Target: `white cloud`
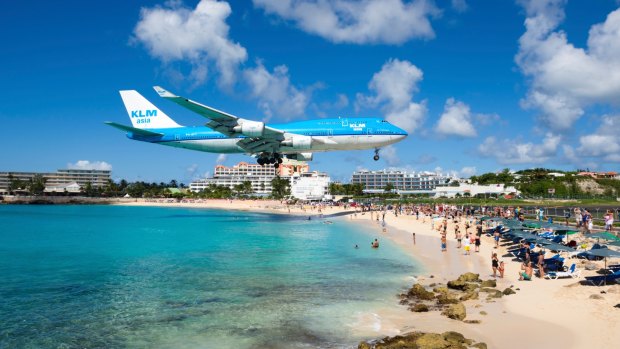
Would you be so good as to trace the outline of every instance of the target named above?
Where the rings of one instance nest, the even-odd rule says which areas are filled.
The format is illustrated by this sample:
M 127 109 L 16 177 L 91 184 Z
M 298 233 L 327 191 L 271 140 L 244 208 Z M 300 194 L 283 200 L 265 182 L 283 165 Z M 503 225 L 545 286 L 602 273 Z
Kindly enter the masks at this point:
M 140 18 L 134 30 L 134 40 L 144 45 L 152 56 L 161 60 L 165 63 L 176 61 L 186 61 L 191 63 L 191 70 L 189 76 L 195 85 L 203 83 L 207 78 L 209 70 L 209 64 L 215 64 L 219 73 L 219 83 L 223 86 L 230 86 L 235 82 L 238 66 L 247 59 L 246 49 L 228 38 L 229 30 L 226 20 L 231 13 L 230 5 L 226 2 L 211 0 L 201 0 L 194 10 L 184 7 L 177 1 L 168 2 L 165 6 L 156 6 L 152 8 L 141 8 Z
M 392 145 L 388 145 L 388 146 L 381 148 L 380 154 L 381 158 L 383 158 L 388 166 L 396 166 L 400 164 L 400 159 L 397 154 L 397 149 Z
M 539 164 L 547 162 L 557 154 L 558 147 L 561 141 L 561 136 L 547 133 L 541 144 L 535 144 L 531 142 L 521 143 L 515 140 L 504 139 L 499 141 L 494 137 L 487 137 L 483 143 L 479 145 L 478 150 L 482 156 L 491 157 L 501 164 L 524 164 L 528 163 L 535 164 Z
M 270 118 L 275 115 L 279 115 L 287 119 L 303 115 L 311 97 L 311 89 L 300 90 L 291 84 L 287 67 L 283 65 L 275 67 L 272 73 L 267 70 L 260 61 L 256 67 L 243 71 L 246 81 L 250 87 L 252 96 L 258 99 L 259 106 L 267 117 Z
M 459 12 L 464 12 L 468 10 L 468 5 L 465 0 L 452 0 L 451 3 L 452 8 L 456 11 Z
M 429 39 L 434 37 L 434 33 L 430 23 L 429 17 L 438 15 L 439 11 L 434 5 L 432 1 L 424 0 L 414 0 L 407 2 L 400 0 L 337 0 L 333 1 L 299 0 L 253 0 L 255 6 L 264 9 L 266 13 L 277 15 L 286 20 L 294 21 L 301 30 L 316 35 L 337 43 L 352 43 L 359 44 L 374 43 L 401 44 L 413 38 Z
M 495 124 L 501 121 L 501 117 L 497 114 L 493 113 L 494 114 L 475 114 L 474 117 L 475 120 L 478 124 L 486 126 L 490 125 Z
M 477 172 L 477 168 L 474 166 L 465 166 L 467 167 L 463 167 L 459 172 L 459 177 L 466 178 L 468 178 L 476 174 Z
M 530 0 L 520 2 L 526 10 L 527 16 L 525 23 L 526 31 L 519 40 L 520 49 L 515 59 L 521 70 L 531 81 L 530 89 L 522 103 L 523 107 L 541 110 L 541 121 L 555 131 L 567 131 L 583 114 L 586 107 L 597 104 L 618 104 L 620 85 L 620 9 L 609 13 L 604 23 L 593 25 L 590 30 L 586 49 L 576 47 L 568 42 L 566 34 L 562 31 L 555 31 L 564 18 L 563 7 L 566 0 Z
M 602 121 L 598 129 L 592 134 L 579 137 L 579 146 L 576 150 L 576 156 L 573 155 L 574 158 L 582 160 L 593 160 L 597 158 L 606 162 L 620 162 L 620 141 L 617 136 L 620 132 L 620 115 L 607 115 L 602 117 Z
M 380 107 L 385 114 L 388 121 L 400 127 L 409 132 L 416 130 L 422 123 L 427 113 L 426 100 L 419 103 L 412 102 L 413 94 L 419 90 L 418 84 L 423 78 L 423 72 L 409 61 L 401 61 L 397 59 L 391 59 L 383 65 L 381 70 L 373 75 L 373 77 L 369 84 L 369 88 L 375 95 L 368 96 L 361 94 L 357 94 L 356 110 L 366 107 L 376 108 Z
M 478 135 L 472 123 L 472 117 L 469 105 L 449 97 L 446 102 L 444 107 L 444 111 L 436 125 L 435 129 L 438 134 L 446 136 L 453 135 L 463 137 L 474 137 Z
M 186 178 L 191 179 L 197 179 L 198 169 L 199 168 L 198 164 L 192 164 L 186 168 Z
M 216 160 L 216 164 L 221 164 L 225 162 L 227 158 L 227 155 L 225 154 L 219 154 Z
M 87 160 L 79 160 L 75 163 L 68 163 L 67 165 L 68 169 L 89 170 L 102 170 L 111 171 L 113 166 L 106 162 L 102 161 L 97 161 L 91 162 Z

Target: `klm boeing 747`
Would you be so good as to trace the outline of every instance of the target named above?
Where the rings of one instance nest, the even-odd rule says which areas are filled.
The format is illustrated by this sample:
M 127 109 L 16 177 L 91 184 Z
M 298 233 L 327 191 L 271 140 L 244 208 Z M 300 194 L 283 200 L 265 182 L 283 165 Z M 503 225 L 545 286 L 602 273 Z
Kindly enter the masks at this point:
M 374 161 L 379 160 L 379 149 L 402 140 L 408 135 L 405 131 L 380 118 L 351 118 L 323 119 L 268 125 L 262 122 L 244 119 L 176 95 L 156 86 L 155 91 L 162 97 L 201 115 L 209 120 L 205 126 L 182 127 L 134 90 L 119 91 L 133 126 L 128 126 L 112 122 L 105 123 L 126 132 L 128 138 L 135 140 L 200 151 L 215 153 L 245 153 L 255 157 L 260 165 L 271 164 L 277 168 L 284 157 L 304 161 L 312 161 L 313 153 L 327 151 L 375 149 Z

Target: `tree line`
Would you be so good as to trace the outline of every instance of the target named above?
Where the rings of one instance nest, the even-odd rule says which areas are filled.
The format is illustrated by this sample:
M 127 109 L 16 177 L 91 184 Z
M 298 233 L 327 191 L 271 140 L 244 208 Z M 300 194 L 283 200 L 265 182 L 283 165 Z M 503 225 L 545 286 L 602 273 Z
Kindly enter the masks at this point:
M 128 195 L 134 198 L 174 198 L 178 199 L 185 198 L 214 198 L 219 199 L 225 198 L 256 197 L 251 181 L 245 181 L 232 187 L 211 184 L 201 191 L 195 193 L 188 190 L 186 185 L 173 180 L 169 182 L 151 183 L 142 181 L 130 182 L 123 179 L 117 182 L 110 180 L 103 186 L 95 186 L 88 182 L 81 188 L 82 194 L 88 197 L 123 197 Z M 10 194 L 27 193 L 31 195 L 40 195 L 44 194 L 46 180 L 43 176 L 38 174 L 26 181 L 15 178 L 9 174 L 9 181 L 8 190 Z M 277 177 L 271 180 L 272 190 L 270 197 L 277 199 L 282 199 L 290 196 L 290 183 L 288 179 Z M 172 190 L 171 188 L 181 189 L 180 191 Z

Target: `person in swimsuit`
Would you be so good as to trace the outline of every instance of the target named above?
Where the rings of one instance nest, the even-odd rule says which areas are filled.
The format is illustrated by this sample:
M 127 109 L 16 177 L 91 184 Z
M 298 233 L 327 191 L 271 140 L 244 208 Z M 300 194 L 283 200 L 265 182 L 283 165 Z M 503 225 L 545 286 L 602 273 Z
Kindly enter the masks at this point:
M 521 271 L 522 270 L 519 274 L 519 280 L 532 280 L 533 269 L 531 265 L 531 262 L 527 261 L 529 262 L 525 262 L 521 267 Z
M 499 227 L 496 227 L 494 231 L 495 248 L 496 250 L 499 246 L 499 244 L 500 236 Z
M 442 252 L 445 252 L 447 249 L 447 239 L 445 234 L 442 234 L 441 237 L 441 244 Z
M 492 263 L 493 277 L 496 277 L 499 265 L 499 261 L 498 258 L 497 253 L 492 253 Z
M 457 244 L 457 248 L 461 248 L 462 236 L 461 232 L 458 229 L 456 233 Z
M 500 261 L 499 265 L 498 270 L 500 274 L 500 278 L 503 278 L 504 277 L 504 273 L 505 269 L 504 262 L 502 261 Z
M 479 252 L 481 243 L 481 236 L 477 234 L 473 234 L 475 235 L 475 252 Z

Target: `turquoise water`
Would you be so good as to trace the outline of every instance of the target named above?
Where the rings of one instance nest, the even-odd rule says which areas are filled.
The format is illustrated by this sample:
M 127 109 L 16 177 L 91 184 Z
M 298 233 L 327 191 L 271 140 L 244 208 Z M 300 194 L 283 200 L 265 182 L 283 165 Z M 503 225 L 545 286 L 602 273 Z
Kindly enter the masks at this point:
M 333 219 L 334 224 L 286 216 L 218 210 L 173 208 L 97 206 L 0 206 L 0 348 L 281 348 L 352 347 L 361 339 L 353 330 L 362 314 L 371 313 L 378 307 L 397 303 L 395 295 L 408 284 L 406 277 L 416 270 L 414 262 L 401 250 L 384 239 L 380 249 L 369 248 L 373 230 L 348 223 L 343 219 Z

